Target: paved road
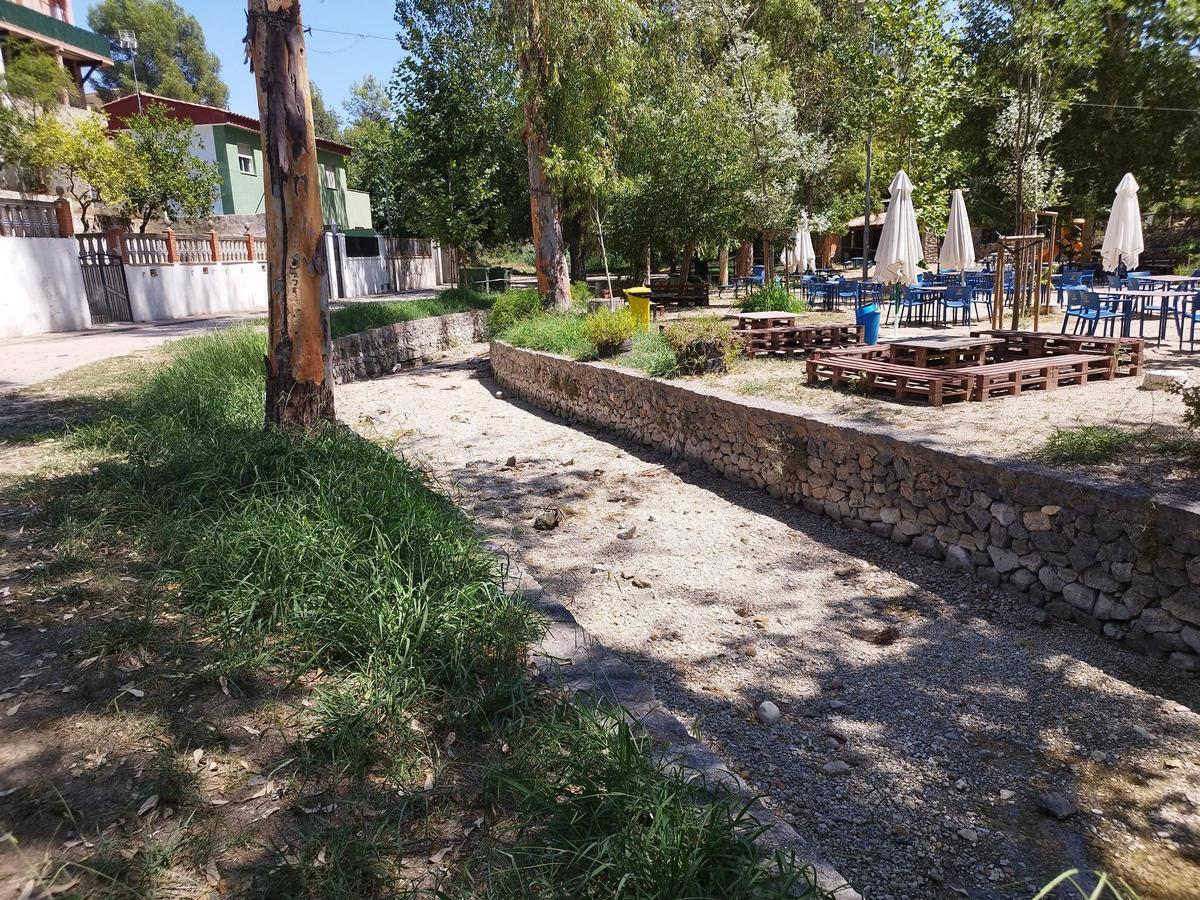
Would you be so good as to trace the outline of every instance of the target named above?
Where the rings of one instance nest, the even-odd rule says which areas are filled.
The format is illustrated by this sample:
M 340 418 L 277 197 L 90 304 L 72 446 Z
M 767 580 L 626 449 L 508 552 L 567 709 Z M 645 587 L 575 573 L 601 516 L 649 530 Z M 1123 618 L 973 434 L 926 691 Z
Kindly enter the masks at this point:
M 261 312 L 213 317 L 192 318 L 159 323 L 125 323 L 99 326 L 86 331 L 44 334 L 21 338 L 0 340 L 0 393 L 21 389 L 90 363 L 147 349 L 168 341 L 228 326 L 249 318 L 261 318 Z

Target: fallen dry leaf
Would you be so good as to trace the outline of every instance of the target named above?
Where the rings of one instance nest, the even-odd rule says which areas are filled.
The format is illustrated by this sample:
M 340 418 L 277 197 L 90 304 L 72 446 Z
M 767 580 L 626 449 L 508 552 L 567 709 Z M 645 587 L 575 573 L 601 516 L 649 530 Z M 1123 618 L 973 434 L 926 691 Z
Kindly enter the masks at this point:
M 137 816 L 142 816 L 157 806 L 160 797 L 156 794 L 150 796 L 142 803 L 137 812 Z

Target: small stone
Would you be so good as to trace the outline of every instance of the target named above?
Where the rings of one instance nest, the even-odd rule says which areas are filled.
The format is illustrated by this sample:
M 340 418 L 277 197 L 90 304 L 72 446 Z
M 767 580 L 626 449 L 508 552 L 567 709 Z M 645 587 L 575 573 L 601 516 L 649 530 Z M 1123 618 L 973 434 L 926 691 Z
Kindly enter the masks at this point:
M 1004 801 L 1008 801 L 1014 798 L 1015 794 L 1012 790 L 1005 789 L 1001 789 L 998 793 L 999 800 Z
M 503 391 L 499 390 L 497 390 L 494 394 L 495 398 L 499 399 L 503 399 L 504 395 Z
M 742 652 L 745 657 L 756 657 L 758 654 L 758 647 L 754 644 L 749 644 L 743 648 Z
M 968 789 L 968 785 L 965 779 L 959 778 L 955 783 L 955 788 L 960 791 L 965 791 Z
M 1151 733 L 1143 727 L 1139 725 L 1135 725 L 1131 728 L 1138 736 L 1146 740 L 1152 739 Z
M 846 763 L 840 760 L 827 762 L 822 768 L 824 774 L 832 776 L 842 776 L 850 773 L 851 767 Z
M 895 642 L 900 636 L 900 631 L 895 625 L 888 625 L 870 636 L 870 642 L 880 646 L 886 646 Z
M 674 474 L 682 476 L 688 474 L 690 470 L 690 465 L 686 460 L 679 463 L 674 469 Z
M 1037 802 L 1040 809 L 1056 819 L 1063 820 L 1068 818 L 1077 813 L 1078 809 L 1071 801 L 1061 794 L 1050 792 L 1039 795 Z
M 1106 761 L 1108 757 L 1107 752 L 1100 750 L 1095 750 L 1090 753 L 1091 759 L 1096 762 L 1101 763 Z
M 575 461 L 573 457 L 560 460 L 560 466 L 567 467 L 574 465 Z
M 1176 769 L 1184 767 L 1182 761 L 1177 758 L 1168 758 L 1163 761 L 1163 767 L 1170 769 Z
M 777 705 L 767 699 L 759 704 L 757 711 L 758 717 L 762 724 L 769 726 L 773 725 L 778 722 L 781 717 L 781 713 Z
M 968 828 L 961 828 L 957 833 L 961 839 L 971 843 L 976 843 L 979 839 L 979 834 L 975 830 Z
M 504 468 L 516 468 L 517 464 L 517 459 L 515 456 L 516 455 L 508 457 L 504 464 Z
M 651 586 L 651 582 L 640 576 L 635 575 L 631 580 L 631 582 L 635 587 L 643 589 L 649 588 Z
M 858 567 L 851 565 L 844 565 L 835 568 L 834 573 L 837 577 L 848 578 L 858 573 Z
M 552 530 L 560 525 L 561 519 L 561 512 L 556 508 L 540 513 L 533 521 L 533 527 L 537 530 L 545 531 Z
M 828 705 L 831 710 L 839 710 L 845 707 L 845 703 L 840 700 L 835 699 L 828 701 Z
M 636 536 L 637 532 L 637 527 L 634 525 L 626 529 L 618 532 L 617 535 L 618 539 L 629 540 Z

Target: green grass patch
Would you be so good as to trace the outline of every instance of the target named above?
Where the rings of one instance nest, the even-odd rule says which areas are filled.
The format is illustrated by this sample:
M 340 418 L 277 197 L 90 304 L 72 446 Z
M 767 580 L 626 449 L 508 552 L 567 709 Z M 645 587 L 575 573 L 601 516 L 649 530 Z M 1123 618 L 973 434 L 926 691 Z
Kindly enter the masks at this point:
M 777 311 L 799 313 L 807 311 L 807 304 L 802 298 L 793 294 L 781 285 L 771 284 L 762 288 L 750 291 L 736 302 L 743 313 Z
M 633 349 L 616 360 L 622 365 L 640 370 L 653 377 L 672 378 L 677 374 L 679 366 L 675 351 L 664 335 L 656 329 L 649 332 L 636 332 L 633 338 Z
M 563 313 L 547 311 L 518 321 L 499 335 L 514 346 L 564 355 L 577 360 L 594 359 L 597 355 L 597 346 L 588 339 L 585 327 L 585 317 L 572 313 Z
M 1057 429 L 1035 453 L 1035 457 L 1043 462 L 1054 464 L 1081 465 L 1094 465 L 1112 463 L 1141 445 L 1144 437 L 1139 433 L 1111 426 L 1082 426 L 1074 429 Z
M 353 303 L 332 312 L 330 316 L 331 335 L 335 338 L 397 323 L 438 316 L 490 308 L 494 296 L 460 288 L 452 288 L 435 297 L 408 301 L 389 301 Z

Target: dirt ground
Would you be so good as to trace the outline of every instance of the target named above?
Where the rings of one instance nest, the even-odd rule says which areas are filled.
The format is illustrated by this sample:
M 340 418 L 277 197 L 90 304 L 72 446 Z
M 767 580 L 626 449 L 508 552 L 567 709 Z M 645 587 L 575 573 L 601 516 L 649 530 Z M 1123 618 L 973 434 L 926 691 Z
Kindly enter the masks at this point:
M 481 345 L 429 366 L 338 389 L 339 414 L 368 437 L 397 441 L 397 450 L 421 462 L 513 557 L 565 601 L 584 626 L 654 684 L 663 703 L 750 780 L 855 886 L 871 898 L 1025 898 L 1067 868 L 1104 869 L 1126 878 L 1148 898 L 1195 898 L 1200 876 L 1200 683 L 1068 625 L 1036 625 L 1032 607 L 882 540 L 847 530 L 700 471 L 676 474 L 676 461 L 600 433 L 573 428 L 525 404 L 496 396 Z M 760 724 L 754 710 L 765 699 L 778 704 L 783 718 L 771 728 Z M 549 508 L 562 514 L 557 528 L 538 531 L 532 521 Z M 1068 804 L 1061 820 L 1042 809 L 1053 792 Z

